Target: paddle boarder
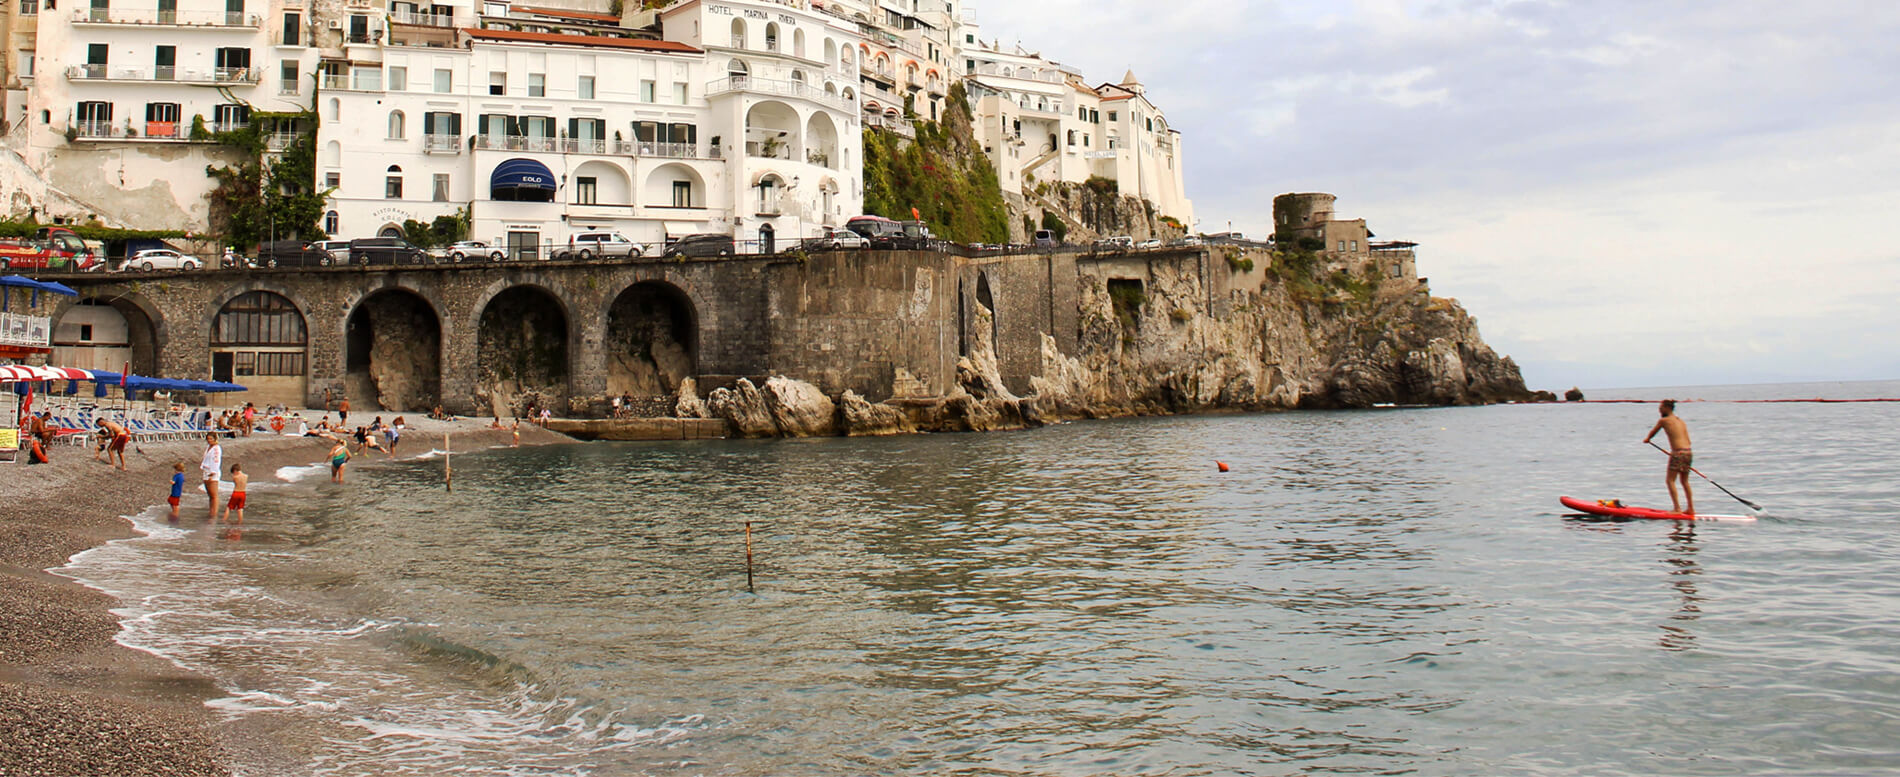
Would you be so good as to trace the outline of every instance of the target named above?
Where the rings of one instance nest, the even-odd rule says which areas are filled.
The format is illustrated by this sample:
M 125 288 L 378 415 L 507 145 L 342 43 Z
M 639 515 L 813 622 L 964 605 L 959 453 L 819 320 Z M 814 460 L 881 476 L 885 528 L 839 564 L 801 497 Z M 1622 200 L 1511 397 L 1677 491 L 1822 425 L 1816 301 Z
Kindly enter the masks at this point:
M 1675 399 L 1664 399 L 1659 406 L 1660 418 L 1643 440 L 1646 445 L 1659 432 L 1665 432 L 1670 444 L 1670 453 L 1665 476 L 1665 480 L 1672 502 L 1672 510 L 1694 516 L 1693 495 L 1689 480 L 1693 459 L 1690 436 L 1685 422 L 1675 414 Z M 1682 495 L 1686 500 L 1688 509 L 1683 511 L 1678 495 L 1677 483 L 1681 484 Z

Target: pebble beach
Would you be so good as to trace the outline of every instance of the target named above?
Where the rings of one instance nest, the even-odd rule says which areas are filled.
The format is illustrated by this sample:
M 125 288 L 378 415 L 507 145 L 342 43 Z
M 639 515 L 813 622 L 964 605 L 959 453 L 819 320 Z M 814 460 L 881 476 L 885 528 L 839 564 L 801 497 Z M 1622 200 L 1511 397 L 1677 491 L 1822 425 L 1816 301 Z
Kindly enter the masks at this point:
M 0 777 L 39 775 L 226 775 L 225 742 L 204 702 L 222 694 L 213 684 L 154 655 L 118 645 L 117 600 L 51 572 L 77 553 L 133 534 L 133 524 L 125 518 L 166 500 L 173 462 L 186 462 L 189 482 L 180 509 L 180 526 L 189 529 L 205 526 L 205 497 L 195 481 L 203 441 L 139 442 L 127 451 L 125 471 L 94 461 L 91 447 L 55 447 L 49 465 L 0 464 L 7 495 L 0 513 L 0 701 Z M 331 447 L 327 440 L 260 433 L 224 441 L 224 462 L 241 461 L 255 484 L 271 483 L 278 468 L 318 463 Z M 447 432 L 457 453 L 510 444 L 513 434 L 473 419 L 447 422 L 424 419 L 410 424 L 401 449 L 404 458 L 439 449 Z M 521 428 L 522 445 L 569 441 L 565 437 L 525 424 Z M 354 457 L 351 467 L 375 466 L 387 459 L 379 455 Z M 251 510 L 269 510 L 268 500 L 252 500 Z

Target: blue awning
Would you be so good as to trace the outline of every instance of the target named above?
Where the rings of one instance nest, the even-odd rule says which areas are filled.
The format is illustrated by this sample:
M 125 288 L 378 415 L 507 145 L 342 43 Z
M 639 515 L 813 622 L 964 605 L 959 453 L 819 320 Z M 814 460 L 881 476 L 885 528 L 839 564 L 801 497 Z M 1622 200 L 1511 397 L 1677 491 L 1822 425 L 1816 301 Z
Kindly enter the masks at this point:
M 523 188 L 553 191 L 557 188 L 555 176 L 547 166 L 535 160 L 522 158 L 514 158 L 502 162 L 496 167 L 491 175 L 491 188 Z
M 36 291 L 45 291 L 70 296 L 78 296 L 76 291 L 60 283 L 47 281 L 40 281 L 17 275 L 0 276 L 0 286 L 12 286 L 26 288 Z

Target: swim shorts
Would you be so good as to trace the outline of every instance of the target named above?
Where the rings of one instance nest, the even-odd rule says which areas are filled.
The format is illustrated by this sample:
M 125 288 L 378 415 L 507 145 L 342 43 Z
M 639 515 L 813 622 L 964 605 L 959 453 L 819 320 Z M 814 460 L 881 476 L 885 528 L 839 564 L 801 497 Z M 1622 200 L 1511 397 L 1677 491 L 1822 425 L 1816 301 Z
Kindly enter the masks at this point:
M 1691 469 L 1693 458 L 1692 450 L 1679 450 L 1671 453 L 1667 471 L 1668 475 L 1686 475 Z
M 227 507 L 232 510 L 241 510 L 245 508 L 246 498 L 245 492 L 235 492 L 230 498 Z
M 169 496 L 167 499 L 169 505 L 175 508 L 179 506 L 181 498 L 177 496 Z
M 115 452 L 123 452 L 130 440 L 130 435 L 122 433 L 115 436 L 112 441 L 110 447 L 110 451 Z

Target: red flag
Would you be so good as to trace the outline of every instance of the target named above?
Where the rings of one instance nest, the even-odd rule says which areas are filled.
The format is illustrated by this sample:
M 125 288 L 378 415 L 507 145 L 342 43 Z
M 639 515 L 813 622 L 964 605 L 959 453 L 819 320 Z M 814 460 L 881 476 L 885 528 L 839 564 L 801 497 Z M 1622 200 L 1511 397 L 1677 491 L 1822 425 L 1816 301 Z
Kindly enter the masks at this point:
M 910 210 L 913 216 L 913 220 L 921 220 L 920 212 L 915 206 Z
M 120 386 L 123 389 L 126 385 L 127 379 L 129 375 L 129 362 L 125 362 L 122 368 Z
M 27 392 L 24 398 L 21 411 L 22 416 L 30 416 L 33 397 L 34 387 L 32 383 L 27 383 Z

